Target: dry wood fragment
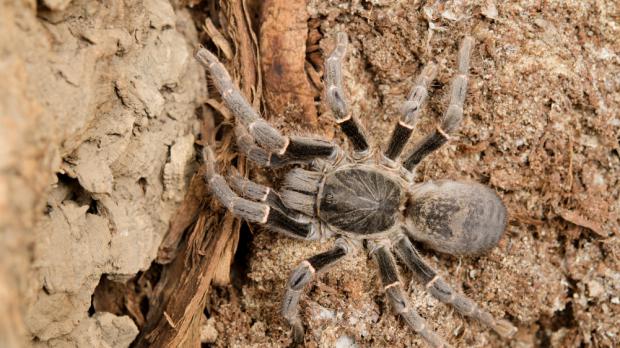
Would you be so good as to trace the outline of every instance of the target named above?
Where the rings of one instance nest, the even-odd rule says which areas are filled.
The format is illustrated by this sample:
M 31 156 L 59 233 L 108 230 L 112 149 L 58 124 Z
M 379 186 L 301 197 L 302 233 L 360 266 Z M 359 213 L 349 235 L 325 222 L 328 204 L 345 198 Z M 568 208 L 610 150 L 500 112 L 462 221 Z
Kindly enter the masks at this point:
M 155 289 L 155 295 L 152 299 L 145 326 L 134 343 L 134 347 L 150 347 L 155 344 L 166 347 L 199 346 L 199 337 L 196 333 L 199 329 L 199 324 L 206 296 L 222 255 L 229 241 L 235 218 L 228 213 L 223 220 L 209 212 L 204 212 L 199 218 L 189 236 L 180 245 L 181 253 L 163 270 L 162 277 Z M 190 338 L 198 338 L 194 343 Z M 200 252 L 206 250 L 210 253 Z
M 306 8 L 306 1 L 268 0 L 263 2 L 261 13 L 260 48 L 261 58 L 261 65 L 264 81 L 264 95 L 267 108 L 270 114 L 283 116 L 292 123 L 304 125 L 313 128 L 317 126 L 317 112 L 314 101 L 317 91 L 312 88 L 305 71 L 306 53 L 306 43 L 308 35 L 308 14 Z
M 229 212 L 221 219 L 221 209 L 206 209 L 210 207 L 219 207 L 209 196 L 208 189 L 203 179 L 203 167 L 193 177 L 187 194 L 171 224 L 170 229 L 160 247 L 157 261 L 164 264 L 160 279 L 153 291 L 145 324 L 133 345 L 135 347 L 149 347 L 154 345 L 168 347 L 200 347 L 200 330 L 206 298 L 212 283 L 225 284 L 229 282 L 230 265 L 237 247 L 240 224 Z M 220 37 L 218 47 L 222 48 L 223 42 L 230 42 L 235 48 L 230 51 L 235 53 L 230 62 L 233 67 L 228 67 L 234 79 L 238 81 L 241 90 L 248 100 L 258 109 L 262 92 L 261 75 L 257 68 L 257 45 L 245 4 L 242 0 L 220 2 L 222 9 L 211 7 L 210 14 L 224 17 L 227 25 L 217 30 L 212 22 L 207 20 L 207 26 L 212 26 L 209 35 L 211 39 Z M 232 150 L 233 133 L 227 130 L 220 140 L 217 153 L 218 164 L 229 167 L 236 156 Z M 203 125 L 202 144 L 215 145 L 213 141 L 215 129 L 207 116 Z M 245 173 L 245 162 L 242 157 L 236 160 L 238 172 Z M 209 104 L 217 111 L 223 111 L 213 99 Z M 226 119 L 231 117 L 223 112 Z M 228 39 L 221 39 L 220 34 Z M 221 50 L 226 56 L 226 49 Z
M 224 36 L 215 26 L 210 18 L 207 18 L 203 27 L 203 29 L 211 39 L 214 43 L 222 52 L 228 61 L 233 58 L 233 52 L 232 48 L 229 43 Z

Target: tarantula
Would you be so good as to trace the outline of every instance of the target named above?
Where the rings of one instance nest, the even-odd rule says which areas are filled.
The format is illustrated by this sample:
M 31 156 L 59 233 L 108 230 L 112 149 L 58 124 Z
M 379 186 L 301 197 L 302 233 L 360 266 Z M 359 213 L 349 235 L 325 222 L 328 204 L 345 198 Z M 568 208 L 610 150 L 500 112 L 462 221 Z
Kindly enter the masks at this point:
M 424 67 L 401 110 L 401 116 L 384 151 L 376 151 L 372 148 L 358 119 L 350 113 L 342 84 L 342 64 L 348 43 L 346 33 L 338 33 L 336 46 L 325 62 L 325 96 L 336 122 L 351 142 L 352 154 L 343 153 L 337 144 L 316 137 L 284 136 L 261 117 L 244 98 L 214 54 L 201 47 L 195 53 L 197 60 L 209 70 L 211 77 L 225 104 L 239 121 L 235 128 L 237 147 L 248 159 L 262 167 L 279 167 L 290 164 L 306 164 L 307 169 L 296 167 L 287 172 L 279 192 L 236 175 L 229 177 L 230 184 L 216 171 L 214 153 L 207 145 L 203 150 L 206 166 L 206 180 L 216 199 L 237 216 L 250 222 L 262 224 L 287 236 L 307 240 L 324 240 L 329 237 L 337 237 L 332 249 L 302 261 L 291 273 L 282 305 L 282 314 L 292 327 L 294 342 L 303 342 L 304 330 L 299 314 L 299 302 L 303 289 L 317 274 L 341 260 L 356 247 L 365 247 L 377 262 L 384 290 L 393 308 L 415 332 L 422 336 L 432 347 L 449 346 L 409 304 L 403 289 L 392 252 L 408 267 L 435 298 L 451 305 L 461 314 L 475 318 L 504 337 L 511 337 L 517 330 L 510 322 L 495 318 L 466 296 L 453 290 L 444 279 L 424 261 L 410 240 L 418 241 L 437 251 L 453 255 L 473 255 L 487 251 L 497 244 L 505 229 L 507 214 L 505 206 L 494 191 L 480 184 L 444 180 L 414 183 L 412 179 L 416 164 L 447 142 L 461 122 L 467 87 L 470 56 L 474 41 L 470 36 L 462 39 L 457 58 L 458 72 L 451 82 L 448 107 L 436 129 L 416 143 L 404 160 L 399 161 L 400 154 L 410 137 L 437 71 L 437 65 L 431 62 Z

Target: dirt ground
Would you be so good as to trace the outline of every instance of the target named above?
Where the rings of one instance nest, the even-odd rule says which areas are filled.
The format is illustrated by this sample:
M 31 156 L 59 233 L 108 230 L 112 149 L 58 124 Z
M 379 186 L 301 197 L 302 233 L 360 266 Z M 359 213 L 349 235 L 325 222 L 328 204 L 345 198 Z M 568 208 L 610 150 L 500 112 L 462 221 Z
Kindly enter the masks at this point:
M 176 291 L 169 275 L 189 269 L 197 273 L 198 294 L 178 306 L 179 312 L 161 311 L 168 332 L 201 329 L 183 346 L 242 347 L 289 346 L 291 333 L 278 312 L 289 272 L 303 259 L 329 248 L 331 244 L 293 241 L 253 225 L 219 224 L 222 208 L 191 197 L 192 177 L 199 166 L 197 150 L 218 132 L 219 153 L 256 181 L 277 184 L 280 171 L 261 170 L 234 157 L 229 128 L 231 117 L 191 54 L 198 42 L 216 51 L 244 92 L 269 120 L 286 133 L 320 134 L 348 148 L 322 100 L 322 63 L 338 31 L 348 32 L 350 44 L 345 66 L 345 85 L 351 106 L 379 149 L 386 143 L 403 101 L 422 65 L 432 60 L 440 70 L 413 138 L 419 138 L 432 128 L 446 107 L 446 90 L 453 75 L 458 44 L 465 34 L 475 38 L 463 124 L 449 144 L 427 158 L 418 168 L 415 181 L 445 178 L 478 181 L 498 191 L 510 213 L 508 228 L 497 249 L 476 258 L 455 258 L 421 248 L 422 255 L 447 281 L 495 315 L 509 320 L 520 329 L 512 340 L 505 340 L 431 297 L 403 270 L 411 302 L 432 328 L 457 347 L 614 347 L 620 346 L 620 4 L 616 1 L 467 1 L 457 0 L 249 1 L 151 0 L 103 3 L 80 0 L 24 0 L 0 5 L 0 262 L 0 346 L 122 347 L 147 345 L 163 301 L 156 296 Z M 307 347 L 408 347 L 425 345 L 388 307 L 374 262 L 361 250 L 316 280 L 301 302 Z M 229 231 L 221 256 L 206 255 L 220 262 L 218 270 L 196 268 L 202 249 L 175 267 L 161 264 L 161 243 L 172 230 L 186 231 L 191 222 L 204 227 L 206 237 Z M 187 232 L 179 248 L 190 248 L 195 236 Z M 186 325 L 176 315 L 197 318 L 198 326 Z M 212 115 L 219 129 L 204 126 Z M 236 246 L 237 251 L 228 275 L 228 262 Z M 200 208 L 211 220 L 194 216 Z M 233 18 L 248 26 L 244 32 Z

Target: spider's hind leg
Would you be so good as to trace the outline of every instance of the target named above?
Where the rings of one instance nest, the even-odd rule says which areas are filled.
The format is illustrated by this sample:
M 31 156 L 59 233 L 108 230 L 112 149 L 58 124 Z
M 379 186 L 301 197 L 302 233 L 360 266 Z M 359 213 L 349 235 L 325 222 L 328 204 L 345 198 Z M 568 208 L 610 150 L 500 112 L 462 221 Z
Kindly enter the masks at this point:
M 233 82 L 228 72 L 215 55 L 204 48 L 199 48 L 195 54 L 195 58 L 209 71 L 215 86 L 219 92 L 225 105 L 229 108 L 241 125 L 242 130 L 237 130 L 237 136 L 244 144 L 239 146 L 244 150 L 250 159 L 262 166 L 279 166 L 282 162 L 301 161 L 307 161 L 319 157 L 329 157 L 334 155 L 337 150 L 337 146 L 327 141 L 316 137 L 284 136 L 256 112 Z
M 449 345 L 443 338 L 438 335 L 429 327 L 425 321 L 410 304 L 402 287 L 394 258 L 386 245 L 372 242 L 369 245 L 371 249 L 371 253 L 378 265 L 382 282 L 386 295 L 390 302 L 395 312 L 399 314 L 412 330 L 419 334 L 427 343 L 433 347 L 448 347 Z
M 397 255 L 422 283 L 432 296 L 443 302 L 451 305 L 460 313 L 465 316 L 469 316 L 476 319 L 496 332 L 503 337 L 510 337 L 514 335 L 517 330 L 511 323 L 506 320 L 494 318 L 491 314 L 481 308 L 472 300 L 463 294 L 454 291 L 448 283 L 441 277 L 423 260 L 406 235 L 402 234 L 399 240 L 394 244 L 395 250 Z
M 388 145 L 383 154 L 388 164 L 393 165 L 393 163 L 400 155 L 404 147 L 408 141 L 412 133 L 420 112 L 428 95 L 428 87 L 435 78 L 437 71 L 437 65 L 431 62 L 425 66 L 419 76 L 415 79 L 415 84 L 406 100 L 401 107 L 401 117 L 399 121 L 395 126 Z
M 339 149 L 337 145 L 331 143 L 325 140 L 314 137 L 292 136 L 289 139 L 289 143 L 284 154 L 280 155 L 266 150 L 256 144 L 254 139 L 243 126 L 239 125 L 235 127 L 236 142 L 239 150 L 248 157 L 248 159 L 262 167 L 267 167 L 278 168 L 288 164 L 297 163 L 308 163 L 315 159 L 321 158 L 332 159 L 336 157 Z

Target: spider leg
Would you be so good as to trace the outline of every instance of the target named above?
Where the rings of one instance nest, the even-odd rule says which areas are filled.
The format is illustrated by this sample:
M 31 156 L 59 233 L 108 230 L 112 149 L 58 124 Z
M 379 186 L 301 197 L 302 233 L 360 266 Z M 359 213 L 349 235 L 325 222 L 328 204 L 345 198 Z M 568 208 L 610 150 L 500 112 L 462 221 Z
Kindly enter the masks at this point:
M 286 174 L 282 187 L 282 199 L 285 205 L 290 208 L 303 213 L 308 216 L 313 217 L 317 216 L 316 209 L 316 203 L 320 180 L 322 179 L 323 174 L 318 172 L 306 170 L 301 168 L 294 168 Z
M 242 196 L 255 201 L 264 202 L 292 217 L 299 217 L 299 213 L 303 213 L 308 217 L 316 217 L 315 208 L 316 196 L 318 189 L 318 184 L 321 177 L 321 173 L 309 171 L 299 168 L 293 168 L 285 177 L 280 193 L 269 187 L 258 184 L 239 175 L 235 174 L 229 177 L 229 181 L 233 190 L 234 190 Z
M 246 155 L 248 159 L 262 167 L 272 167 L 277 168 L 287 164 L 287 161 L 282 156 L 268 151 L 256 145 L 253 138 L 242 125 L 235 126 L 236 143 L 240 152 Z
M 428 63 L 423 69 L 419 76 L 416 78 L 414 86 L 410 92 L 408 97 L 401 107 L 401 117 L 399 121 L 395 126 L 390 139 L 388 146 L 384 152 L 384 157 L 389 160 L 388 163 L 394 161 L 401 153 L 404 147 L 408 141 L 412 133 L 420 112 L 428 95 L 428 88 L 431 82 L 435 79 L 437 72 L 437 66 L 433 63 Z
M 336 154 L 338 150 L 338 146 L 321 139 L 311 137 L 291 136 L 289 139 L 289 144 L 284 154 L 280 155 L 268 151 L 262 148 L 255 143 L 253 138 L 244 127 L 239 125 L 235 127 L 235 133 L 238 147 L 240 151 L 248 157 L 248 159 L 262 167 L 268 167 L 277 168 L 288 164 L 297 163 L 307 163 L 317 158 L 333 158 Z
M 399 314 L 409 326 L 410 328 L 423 337 L 426 342 L 433 347 L 449 347 L 449 344 L 429 327 L 426 322 L 409 303 L 405 296 L 399 277 L 393 256 L 386 245 L 371 243 L 371 253 L 375 259 L 378 265 L 383 286 L 386 294 L 395 312 Z
M 294 217 L 299 217 L 298 213 L 288 208 L 283 202 L 279 193 L 273 189 L 269 187 L 256 183 L 237 174 L 229 176 L 228 180 L 233 190 L 237 192 L 240 196 L 259 202 L 265 202 L 271 207 L 279 210 L 287 215 Z
M 432 296 L 443 302 L 451 305 L 460 313 L 465 316 L 469 316 L 476 319 L 496 332 L 501 336 L 508 338 L 515 334 L 517 330 L 508 320 L 496 319 L 489 313 L 478 306 L 475 302 L 464 295 L 454 291 L 446 281 L 442 278 L 424 261 L 405 234 L 401 234 L 399 239 L 394 245 L 396 254 L 419 279 Z
M 299 301 L 306 284 L 310 283 L 318 272 L 322 272 L 339 261 L 350 252 L 350 246 L 344 239 L 337 239 L 334 247 L 330 250 L 311 257 L 303 261 L 291 272 L 287 285 L 287 289 L 284 296 L 282 307 L 282 313 L 284 317 L 292 327 L 293 339 L 295 343 L 299 343 L 303 342 L 304 330 L 299 314 Z
M 247 101 L 233 82 L 228 72 L 215 55 L 201 47 L 195 52 L 195 57 L 210 73 L 215 86 L 219 92 L 224 103 L 248 131 L 238 136 L 244 139 L 246 143 L 244 149 L 248 151 L 250 159 L 255 160 L 258 164 L 270 165 L 272 154 L 286 158 L 290 161 L 303 161 L 319 157 L 329 157 L 335 154 L 337 147 L 329 142 L 317 138 L 307 137 L 288 137 L 283 135 L 260 116 Z M 260 148 L 253 144 L 258 143 Z
M 326 100 L 331 109 L 336 122 L 340 127 L 342 131 L 349 139 L 355 151 L 359 157 L 365 156 L 369 150 L 369 145 L 363 127 L 355 117 L 349 113 L 348 107 L 342 82 L 342 62 L 345 56 L 348 43 L 347 34 L 340 31 L 337 35 L 337 45 L 325 61 L 325 78 Z
M 255 202 L 238 196 L 230 187 L 224 178 L 215 171 L 215 158 L 211 149 L 207 146 L 203 151 L 206 167 L 205 179 L 218 201 L 238 217 L 248 221 L 263 224 L 273 230 L 287 235 L 294 238 L 309 240 L 314 240 L 320 238 L 318 226 L 310 221 L 306 221 L 301 219 L 296 219 L 288 215 L 284 212 L 264 202 Z M 254 192 L 255 197 L 258 197 L 257 192 Z
M 434 151 L 438 149 L 449 140 L 449 134 L 454 132 L 460 125 L 462 118 L 464 101 L 466 97 L 470 56 L 474 41 L 472 37 L 467 36 L 462 40 L 457 57 L 458 71 L 457 75 L 453 78 L 450 88 L 450 97 L 449 104 L 442 118 L 441 122 L 432 133 L 426 136 L 415 144 L 412 150 L 402 164 L 405 169 L 412 171 L 420 161 Z

